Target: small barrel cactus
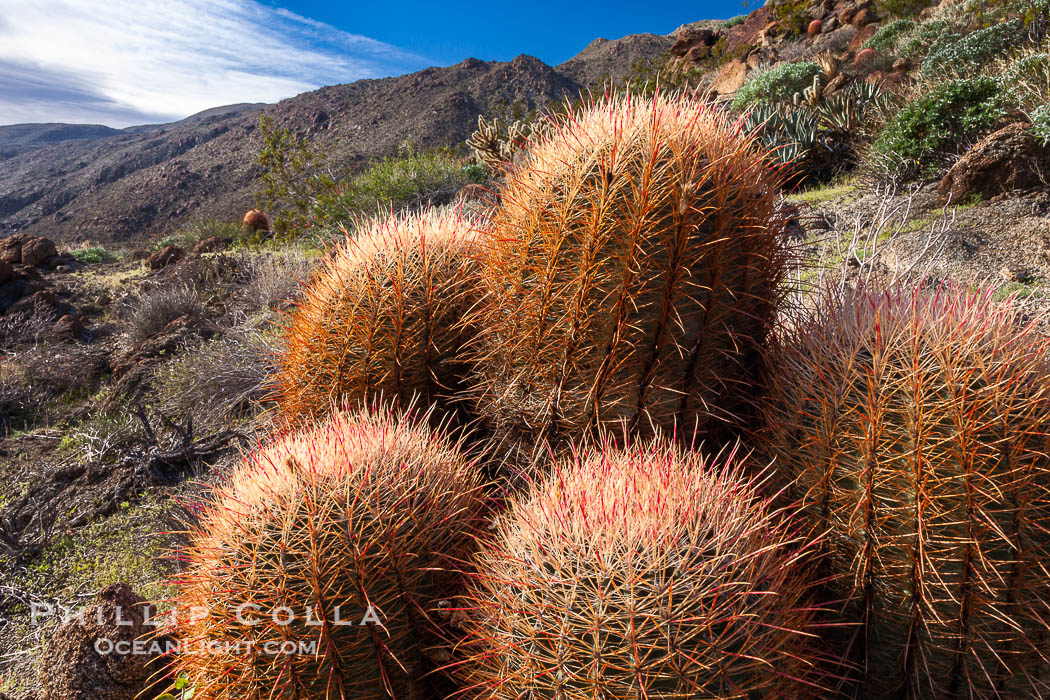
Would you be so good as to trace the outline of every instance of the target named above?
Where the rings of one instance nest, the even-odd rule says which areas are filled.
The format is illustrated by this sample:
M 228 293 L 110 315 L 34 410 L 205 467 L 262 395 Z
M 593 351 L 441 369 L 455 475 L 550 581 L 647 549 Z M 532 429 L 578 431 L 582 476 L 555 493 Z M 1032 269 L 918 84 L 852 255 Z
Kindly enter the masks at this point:
M 498 434 L 522 433 L 533 443 L 537 435 L 553 443 L 577 441 L 609 428 L 647 436 L 662 432 L 693 436 L 741 417 L 758 374 L 758 361 L 778 305 L 779 283 L 784 269 L 785 245 L 775 208 L 778 180 L 753 140 L 716 108 L 685 96 L 658 96 L 654 98 L 614 97 L 553 120 L 511 173 L 479 257 L 479 276 L 485 296 L 472 316 L 479 333 L 478 409 Z
M 731 458 L 719 465 L 662 443 L 620 451 L 607 450 L 560 462 L 531 495 L 512 501 L 496 527 L 494 539 L 481 547 L 464 612 L 467 630 L 458 665 L 463 686 L 480 697 L 511 700 L 522 698 L 715 698 L 808 696 L 808 679 L 819 678 L 821 665 L 811 641 L 812 608 L 807 607 L 809 545 L 799 540 L 741 477 Z
M 417 396 L 426 405 L 438 403 L 455 393 L 465 373 L 461 351 L 470 336 L 462 319 L 469 303 L 472 233 L 473 224 L 453 210 L 443 214 L 432 213 L 374 219 L 334 250 L 304 290 L 304 300 L 289 319 L 275 383 L 277 404 L 289 419 L 316 419 L 341 402 L 371 401 L 377 397 L 407 405 Z
M 989 292 L 949 287 L 927 291 L 896 286 L 878 291 L 856 291 L 826 299 L 812 318 L 791 331 L 774 354 L 772 392 L 766 407 L 763 435 L 788 493 L 819 532 L 827 532 L 828 560 L 848 612 L 862 627 L 850 635 L 853 660 L 864 672 L 862 697 L 941 698 L 972 697 L 1046 697 L 1050 652 L 1050 496 L 1048 341 L 1032 325 L 1022 325 L 1018 308 L 993 301 Z
M 175 673 L 185 673 L 198 698 L 352 698 L 356 700 L 426 697 L 429 671 L 442 659 L 426 651 L 443 640 L 434 615 L 457 582 L 455 571 L 472 550 L 472 532 L 479 513 L 479 481 L 474 467 L 455 447 L 421 423 L 375 410 L 353 415 L 337 412 L 313 430 L 292 434 L 255 453 L 209 498 L 191 535 L 184 575 L 178 586 L 175 633 L 183 649 L 173 660 Z

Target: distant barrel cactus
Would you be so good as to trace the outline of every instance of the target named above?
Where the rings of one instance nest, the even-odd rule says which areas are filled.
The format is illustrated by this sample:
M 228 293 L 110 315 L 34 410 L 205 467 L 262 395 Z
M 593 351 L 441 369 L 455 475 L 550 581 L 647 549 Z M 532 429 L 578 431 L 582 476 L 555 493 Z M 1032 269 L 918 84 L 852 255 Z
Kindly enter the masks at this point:
M 464 614 L 468 631 L 459 663 L 466 692 L 490 699 L 549 698 L 647 698 L 651 700 L 808 696 L 807 680 L 819 679 L 822 670 L 809 636 L 813 613 L 807 604 L 807 548 L 753 491 L 729 460 L 706 463 L 701 456 L 657 443 L 624 451 L 607 450 L 560 463 L 531 495 L 512 502 L 507 513 L 498 521 L 494 540 L 481 549 Z
M 264 212 L 257 210 L 250 210 L 243 216 L 243 226 L 249 233 L 266 232 L 270 231 L 270 222 L 268 217 Z
M 337 413 L 318 428 L 286 437 L 249 457 L 241 468 L 209 498 L 191 535 L 183 579 L 178 582 L 177 635 L 184 649 L 174 658 L 174 672 L 185 672 L 198 698 L 341 698 L 358 700 L 425 697 L 430 663 L 423 653 L 441 636 L 432 618 L 454 577 L 448 570 L 458 568 L 471 549 L 470 533 L 478 514 L 478 478 L 472 465 L 450 444 L 423 426 L 379 411 L 352 415 Z
M 480 336 L 478 407 L 498 432 L 574 440 L 619 426 L 644 435 L 674 430 L 689 436 L 740 417 L 757 377 L 759 357 L 777 308 L 786 248 L 775 210 L 778 180 L 751 139 L 717 109 L 686 96 L 612 97 L 567 116 L 555 117 L 509 177 L 490 233 L 479 255 L 479 275 L 486 295 L 473 317 Z
M 277 401 L 284 414 L 293 419 L 323 416 L 335 402 L 371 400 L 378 396 L 407 405 L 416 395 L 428 405 L 454 394 L 465 372 L 461 351 L 470 336 L 462 319 L 469 305 L 472 223 L 452 211 L 374 219 L 336 249 L 303 291 L 304 299 L 289 319 L 275 380 Z
M 790 333 L 775 354 L 771 398 L 767 404 L 763 434 L 788 492 L 818 531 L 826 532 L 830 560 L 848 610 L 861 624 L 852 653 L 864 673 L 862 695 L 871 698 L 1046 697 L 1050 675 L 1050 496 L 1048 341 L 1032 325 L 1023 325 L 1017 307 L 993 302 L 989 292 L 952 288 L 927 291 L 897 288 L 857 292 L 825 302 L 813 318 Z

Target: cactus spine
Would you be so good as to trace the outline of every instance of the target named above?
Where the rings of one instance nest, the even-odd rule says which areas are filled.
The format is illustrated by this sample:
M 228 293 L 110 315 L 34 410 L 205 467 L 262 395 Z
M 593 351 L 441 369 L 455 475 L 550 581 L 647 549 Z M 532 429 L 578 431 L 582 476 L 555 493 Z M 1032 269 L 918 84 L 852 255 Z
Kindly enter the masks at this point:
M 253 455 L 209 498 L 193 531 L 177 599 L 180 622 L 176 632 L 185 649 L 174 660 L 174 672 L 186 672 L 198 698 L 340 698 L 357 700 L 424 697 L 430 665 L 423 652 L 440 637 L 432 616 L 455 577 L 451 573 L 470 552 L 473 523 L 478 514 L 478 479 L 475 468 L 452 445 L 418 423 L 375 410 L 355 415 L 338 412 L 317 428 L 289 435 Z M 303 651 L 300 642 L 317 645 Z
M 562 462 L 530 495 L 513 501 L 497 525 L 494 540 L 479 553 L 466 611 L 468 632 L 460 664 L 467 695 L 493 699 L 542 698 L 569 699 L 799 697 L 809 694 L 801 680 L 820 671 L 806 634 L 813 614 L 806 604 L 806 547 L 759 498 L 731 461 L 707 463 L 698 455 L 657 443 L 624 451 L 605 450 Z
M 786 249 L 774 208 L 778 181 L 751 140 L 715 108 L 688 97 L 612 97 L 578 112 L 554 119 L 511 175 L 480 256 L 479 273 L 486 296 L 473 317 L 481 334 L 479 409 L 500 434 L 518 433 L 566 441 L 591 436 L 599 429 L 624 425 L 629 432 L 648 434 L 675 429 L 689 435 L 738 418 L 744 410 L 776 308 Z
M 1047 452 L 1050 421 L 1047 341 L 1009 304 L 997 305 L 987 292 L 948 287 L 935 291 L 895 289 L 856 292 L 824 302 L 813 318 L 790 333 L 776 352 L 772 385 L 763 434 L 785 484 L 817 530 L 826 532 L 829 558 L 849 612 L 862 625 L 856 636 L 856 661 L 866 672 L 861 684 L 863 697 L 1047 697 L 1045 669 L 1050 635 L 1050 576 L 1046 568 L 1050 547 L 1050 459 Z
M 276 398 L 283 412 L 292 419 L 322 416 L 336 403 L 372 400 L 379 395 L 406 405 L 417 395 L 426 403 L 440 402 L 455 392 L 465 372 L 460 353 L 470 334 L 461 320 L 470 299 L 472 223 L 453 211 L 445 214 L 428 213 L 376 219 L 362 226 L 355 239 L 350 237 L 327 259 L 304 292 L 305 299 L 290 317 L 276 379 Z

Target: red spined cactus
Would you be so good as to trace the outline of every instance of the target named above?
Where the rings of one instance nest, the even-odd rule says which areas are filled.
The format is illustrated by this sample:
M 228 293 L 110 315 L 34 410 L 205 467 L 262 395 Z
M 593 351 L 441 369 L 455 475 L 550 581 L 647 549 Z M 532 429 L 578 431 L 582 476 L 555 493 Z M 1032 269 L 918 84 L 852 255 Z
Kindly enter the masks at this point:
M 863 697 L 938 698 L 977 697 L 1047 697 L 1050 668 L 1050 501 L 1048 341 L 1011 303 L 995 303 L 991 290 L 973 291 L 958 287 L 924 290 L 896 286 L 828 297 L 810 319 L 791 331 L 774 352 L 772 390 L 761 432 L 787 492 L 818 532 L 827 532 L 828 559 L 848 614 L 859 623 L 849 653 L 865 672 L 860 682 Z
M 471 535 L 479 515 L 479 480 L 474 465 L 421 421 L 400 418 L 380 410 L 350 415 L 338 411 L 319 427 L 284 437 L 247 458 L 242 467 L 207 499 L 197 525 L 192 529 L 183 578 L 178 582 L 176 635 L 183 649 L 173 660 L 173 672 L 185 672 L 198 698 L 314 698 L 355 700 L 426 697 L 433 664 L 426 651 L 443 640 L 435 615 L 443 598 L 456 591 L 457 569 L 473 548 Z
M 464 615 L 468 632 L 458 664 L 465 696 L 495 699 L 556 698 L 566 699 L 805 697 L 816 690 L 823 670 L 811 639 L 813 610 L 806 602 L 809 587 L 807 545 L 760 499 L 730 460 L 707 462 L 699 455 L 656 443 L 623 451 L 607 450 L 560 463 L 529 495 L 512 501 L 496 526 L 495 537 L 479 553 Z
M 417 398 L 425 405 L 442 404 L 457 391 L 466 372 L 462 349 L 470 337 L 469 326 L 463 322 L 472 287 L 471 262 L 474 223 L 452 211 L 374 219 L 334 250 L 304 290 L 304 299 L 290 317 L 279 358 L 275 397 L 282 412 L 291 419 L 311 419 L 325 414 L 333 404 L 373 400 L 377 397 L 407 405 Z
M 689 439 L 695 432 L 710 433 L 746 414 L 763 346 L 777 310 L 786 249 L 775 207 L 778 180 L 753 142 L 723 112 L 697 99 L 674 95 L 652 97 L 612 97 L 553 120 L 509 174 L 493 224 L 479 253 L 479 277 L 486 296 L 471 315 L 479 332 L 477 405 L 497 434 L 567 442 L 592 437 L 602 428 L 643 435 L 675 431 Z

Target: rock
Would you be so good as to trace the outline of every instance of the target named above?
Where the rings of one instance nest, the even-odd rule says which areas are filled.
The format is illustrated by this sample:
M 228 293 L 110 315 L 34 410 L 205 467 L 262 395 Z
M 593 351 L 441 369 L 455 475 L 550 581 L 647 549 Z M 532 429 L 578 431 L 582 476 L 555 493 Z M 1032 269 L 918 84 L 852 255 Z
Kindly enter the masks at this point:
M 843 73 L 839 73 L 824 86 L 822 93 L 825 96 L 830 96 L 847 85 L 849 78 Z
M 16 276 L 15 278 L 1 285 L 0 286 L 0 313 L 5 313 L 16 303 L 21 299 L 29 285 L 28 280 Z
M 9 263 L 4 261 L 0 261 L 0 286 L 14 278 L 15 275 L 13 266 Z
M 21 247 L 21 260 L 22 264 L 30 266 L 40 266 L 49 259 L 58 255 L 57 249 L 54 242 L 49 239 L 41 237 L 34 237 L 26 240 Z
M 711 48 L 705 45 L 701 44 L 691 48 L 685 56 L 684 60 L 689 63 L 696 64 L 711 56 Z
M 185 257 L 185 252 L 181 247 L 173 245 L 168 245 L 148 256 L 145 261 L 147 267 L 152 270 L 158 270 L 181 260 Z
M 51 334 L 54 339 L 67 339 L 74 338 L 80 335 L 84 327 L 82 319 L 79 316 L 71 314 L 65 314 L 58 319 L 52 328 Z
M 822 33 L 823 27 L 823 21 L 819 19 L 811 21 L 807 28 L 807 36 L 811 38 L 815 37 Z
M 911 61 L 907 58 L 897 58 L 892 65 L 892 70 L 897 73 L 908 72 L 911 68 Z
M 876 21 L 874 14 L 870 9 L 862 9 L 856 13 L 852 19 L 851 24 L 859 29 L 872 24 Z
M 250 210 L 244 215 L 243 222 L 243 226 L 249 233 L 262 232 L 268 232 L 270 229 L 270 223 L 268 217 L 264 212 L 257 210 Z
M 201 240 L 195 245 L 192 251 L 193 255 L 199 256 L 206 253 L 221 251 L 227 249 L 232 242 L 232 238 L 216 236 L 212 236 Z
M 774 19 L 774 10 L 770 4 L 753 10 L 747 17 L 744 22 L 726 30 L 726 52 L 734 56 L 746 47 L 755 44 L 761 31 Z
M 22 246 L 27 237 L 23 234 L 15 234 L 11 236 L 0 240 L 0 261 L 6 262 L 10 264 L 20 264 L 22 261 L 21 252 Z
M 877 82 L 881 87 L 883 91 L 898 94 L 902 93 L 913 82 L 910 74 L 906 72 L 894 72 L 874 71 L 865 78 L 869 82 Z
M 746 81 L 748 76 L 748 68 L 747 64 L 739 60 L 734 60 L 727 63 L 722 67 L 711 85 L 711 89 L 720 96 L 731 95 L 741 88 Z
M 1050 177 L 1050 147 L 1043 147 L 1030 132 L 1027 124 L 1018 122 L 1007 126 L 989 135 L 980 141 L 952 166 L 939 185 L 938 191 L 942 198 L 958 202 L 977 193 L 986 199 L 1013 190 L 1045 186 L 1046 178 Z
M 871 65 L 878 58 L 878 54 L 874 49 L 866 48 L 858 52 L 854 60 L 854 65 L 857 66 Z
M 672 56 L 679 57 L 687 56 L 692 50 L 698 47 L 712 47 L 717 40 L 715 31 L 705 28 L 694 28 L 682 30 L 678 35 L 675 42 L 671 47 L 669 51 Z
M 31 314 L 35 314 L 46 309 L 51 312 L 51 308 L 55 300 L 54 294 L 51 290 L 45 289 L 34 291 L 32 285 L 28 285 L 23 291 L 22 297 L 16 301 L 7 309 L 7 313 L 12 314 L 22 313 Z
M 74 618 L 62 624 L 51 634 L 46 636 L 40 666 L 41 700 L 131 700 L 151 689 L 149 680 L 156 667 L 147 665 L 157 653 L 120 653 L 120 649 L 153 632 L 154 628 L 146 623 L 144 602 L 127 584 L 117 583 L 109 586 L 100 592 L 94 605 L 86 610 L 82 620 Z M 142 652 L 168 651 L 171 643 L 168 639 L 156 638 Z M 153 688 L 154 694 L 159 693 L 160 688 Z M 112 653 L 99 653 L 108 649 Z
M 836 16 L 832 16 L 824 21 L 821 30 L 822 34 L 827 34 L 836 30 L 839 26 L 838 20 Z
M 868 24 L 858 30 L 849 43 L 848 48 L 851 53 L 856 53 L 862 50 L 865 43 L 872 38 L 879 28 L 879 24 Z
M 837 16 L 838 24 L 843 25 L 851 24 L 857 12 L 857 7 L 847 7 L 839 12 Z

